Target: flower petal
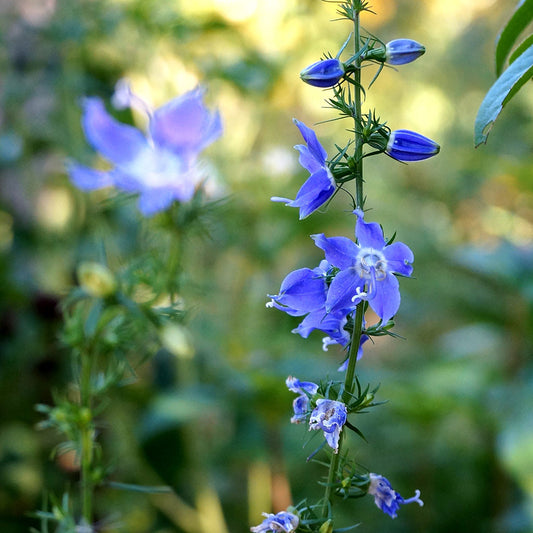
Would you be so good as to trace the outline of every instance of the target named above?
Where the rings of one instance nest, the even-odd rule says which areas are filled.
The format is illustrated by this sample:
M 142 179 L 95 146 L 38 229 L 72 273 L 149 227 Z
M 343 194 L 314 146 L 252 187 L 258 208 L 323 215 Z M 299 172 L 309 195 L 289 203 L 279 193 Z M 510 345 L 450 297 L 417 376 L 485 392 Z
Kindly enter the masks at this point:
M 357 289 L 362 290 L 366 281 L 359 276 L 354 268 L 349 268 L 338 273 L 333 280 L 329 288 L 326 303 L 326 311 L 334 313 L 338 311 L 352 309 L 356 306 L 359 300 L 353 298 L 357 293 Z
M 359 252 L 359 247 L 351 240 L 345 237 L 334 237 L 328 238 L 323 234 L 310 235 L 315 242 L 316 246 L 324 250 L 326 259 L 331 265 L 343 270 L 354 266 L 356 258 Z
M 389 274 L 382 280 L 376 282 L 376 294 L 369 302 L 371 307 L 382 320 L 384 324 L 386 323 L 395 315 L 399 308 L 401 300 L 398 281 L 394 275 Z
M 303 268 L 292 272 L 286 276 L 281 285 L 279 295 L 271 296 L 275 301 L 290 308 L 298 309 L 303 313 L 309 312 L 324 307 L 326 296 L 327 287 L 323 278 L 317 276 L 313 270 L 308 268 Z
M 153 115 L 149 127 L 151 135 L 155 143 L 174 152 L 183 157 L 189 162 L 196 157 L 198 153 L 220 136 L 222 132 L 221 118 L 219 113 L 209 111 L 203 103 L 203 89 L 197 88 L 169 102 L 156 110 Z
M 309 150 L 314 159 L 322 165 L 324 165 L 327 157 L 327 153 L 318 140 L 315 132 L 304 124 L 296 119 L 293 119 L 293 121 L 299 129 L 309 148 Z
M 152 190 L 143 190 L 140 195 L 138 204 L 140 212 L 145 216 L 151 216 L 168 208 L 176 198 L 174 192 L 170 189 L 154 189 Z
M 118 165 L 130 163 L 136 157 L 139 152 L 148 146 L 146 139 L 142 133 L 135 127 L 116 121 L 106 110 L 102 101 L 98 98 L 93 97 L 84 99 L 83 108 L 82 125 L 87 139 L 94 149 L 99 152 L 110 161 Z
M 413 268 L 411 264 L 414 260 L 414 256 L 413 253 L 409 247 L 403 243 L 399 242 L 396 242 L 384 248 L 383 253 L 387 261 L 387 270 L 390 272 L 394 272 L 405 276 L 409 276 L 412 274 Z
M 80 165 L 76 163 L 72 163 L 67 165 L 67 170 L 74 185 L 80 189 L 86 191 L 98 189 L 110 186 L 114 184 L 111 172 L 102 171 Z
M 384 239 L 383 232 L 379 224 L 374 222 L 370 223 L 365 222 L 362 216 L 358 215 L 358 218 L 356 226 L 356 235 L 358 243 L 361 247 L 368 247 L 377 250 L 382 250 L 386 244 Z

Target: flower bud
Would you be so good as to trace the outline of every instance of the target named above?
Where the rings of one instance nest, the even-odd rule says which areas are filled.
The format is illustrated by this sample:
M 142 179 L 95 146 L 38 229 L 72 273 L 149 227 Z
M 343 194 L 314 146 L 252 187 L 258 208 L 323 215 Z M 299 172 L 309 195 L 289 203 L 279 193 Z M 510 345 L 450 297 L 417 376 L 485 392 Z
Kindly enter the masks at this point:
M 117 283 L 113 274 L 106 266 L 96 262 L 85 262 L 80 264 L 77 270 L 77 276 L 80 284 L 84 290 L 92 296 L 97 297 L 104 297 L 109 296 L 115 292 Z
M 342 62 L 336 58 L 332 58 L 330 59 L 320 60 L 306 67 L 300 74 L 301 79 L 308 84 L 316 87 L 327 88 L 335 86 L 341 80 L 345 73 L 345 68 Z
M 425 53 L 425 47 L 416 41 L 409 39 L 397 39 L 387 43 L 385 49 L 385 62 L 392 65 L 403 65 L 412 62 Z
M 195 351 L 192 339 L 188 330 L 184 326 L 177 324 L 171 323 L 163 326 L 160 332 L 160 339 L 163 346 L 172 354 L 179 358 L 186 359 L 191 359 L 194 355 Z
M 333 524 L 331 519 L 328 519 L 327 521 L 322 524 L 319 530 L 319 533 L 332 533 L 333 531 Z
M 408 130 L 396 130 L 391 133 L 386 147 L 385 152 L 392 157 L 397 160 L 406 162 L 423 160 L 438 154 L 440 150 L 440 146 L 434 141 L 418 133 Z

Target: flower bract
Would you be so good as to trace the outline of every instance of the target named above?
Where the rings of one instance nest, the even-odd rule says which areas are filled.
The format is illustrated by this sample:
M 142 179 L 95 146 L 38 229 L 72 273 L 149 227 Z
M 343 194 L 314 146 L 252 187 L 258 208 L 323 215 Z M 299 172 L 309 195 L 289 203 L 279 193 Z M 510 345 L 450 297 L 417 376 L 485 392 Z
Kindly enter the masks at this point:
M 411 265 L 415 257 L 407 245 L 397 242 L 387 245 L 380 224 L 365 222 L 363 212 L 357 209 L 356 214 L 358 218 L 355 232 L 358 244 L 345 237 L 326 238 L 323 233 L 312 236 L 317 246 L 324 250 L 327 261 L 340 270 L 332 281 L 328 291 L 325 310 L 332 313 L 355 306 L 362 300 L 366 300 L 384 324 L 394 316 L 400 305 L 399 283 L 394 274 L 410 276 L 413 269 Z
M 401 129 L 393 131 L 390 135 L 385 151 L 390 156 L 397 160 L 405 162 L 420 161 L 431 157 L 439 153 L 440 147 L 436 142 L 418 133 L 408 130 Z
M 268 532 L 277 533 L 291 533 L 296 531 L 299 524 L 299 517 L 287 511 L 283 511 L 276 514 L 262 513 L 265 518 L 261 524 L 250 528 L 253 533 L 270 533 Z
M 124 191 L 139 194 L 139 209 L 143 215 L 150 216 L 169 207 L 173 201 L 186 202 L 190 200 L 201 183 L 202 177 L 196 166 L 197 158 L 200 152 L 220 136 L 222 132 L 220 113 L 208 111 L 203 102 L 203 90 L 198 88 L 176 98 L 149 114 L 148 132 L 144 134 L 137 128 L 117 121 L 106 111 L 103 101 L 96 97 L 86 98 L 83 103 L 82 126 L 89 144 L 114 166 L 110 170 L 104 171 L 83 166 L 77 163 L 70 164 L 68 169 L 72 182 L 81 190 L 92 190 L 112 186 Z M 124 88 L 118 100 L 124 103 Z M 145 110 L 150 108 L 145 104 Z
M 393 40 L 387 43 L 385 49 L 385 60 L 388 64 L 395 65 L 401 65 L 409 63 L 416 60 L 419 57 L 425 53 L 425 47 L 414 40 L 401 38 Z
M 333 87 L 339 83 L 345 73 L 345 69 L 343 64 L 338 58 L 332 58 L 330 59 L 320 60 L 310 65 L 300 72 L 300 76 L 303 81 L 308 84 L 316 87 L 327 88 Z
M 318 399 L 314 410 L 312 411 L 309 422 L 309 430 L 315 430 L 319 429 L 322 430 L 329 446 L 337 453 L 339 444 L 340 435 L 343 427 L 347 419 L 347 411 L 344 403 L 328 399 Z
M 299 208 L 299 218 L 303 219 L 320 207 L 330 199 L 334 193 L 336 189 L 335 181 L 326 162 L 327 157 L 327 153 L 318 140 L 314 131 L 298 120 L 294 119 L 295 123 L 299 129 L 307 145 L 296 145 L 295 147 L 300 153 L 299 162 L 305 169 L 309 171 L 310 175 L 298 192 L 294 200 L 282 197 L 272 197 L 271 200 L 277 202 L 284 202 L 287 206 Z
M 420 498 L 420 490 L 415 490 L 415 496 L 406 500 L 397 492 L 392 487 L 390 483 L 384 476 L 371 473 L 369 475 L 370 482 L 367 493 L 374 496 L 375 503 L 383 512 L 396 519 L 398 508 L 403 505 L 415 502 L 422 506 L 423 506 L 423 502 Z

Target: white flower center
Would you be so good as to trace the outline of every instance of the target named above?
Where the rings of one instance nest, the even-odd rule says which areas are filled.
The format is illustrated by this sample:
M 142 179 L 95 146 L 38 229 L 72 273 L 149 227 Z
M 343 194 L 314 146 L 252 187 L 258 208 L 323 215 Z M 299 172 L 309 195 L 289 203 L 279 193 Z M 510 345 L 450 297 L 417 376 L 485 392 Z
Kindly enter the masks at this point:
M 367 247 L 361 249 L 357 257 L 357 262 L 355 267 L 359 276 L 367 280 L 370 280 L 372 276 L 372 270 L 374 270 L 376 280 L 379 281 L 385 279 L 387 275 L 387 262 L 382 252 L 371 248 Z

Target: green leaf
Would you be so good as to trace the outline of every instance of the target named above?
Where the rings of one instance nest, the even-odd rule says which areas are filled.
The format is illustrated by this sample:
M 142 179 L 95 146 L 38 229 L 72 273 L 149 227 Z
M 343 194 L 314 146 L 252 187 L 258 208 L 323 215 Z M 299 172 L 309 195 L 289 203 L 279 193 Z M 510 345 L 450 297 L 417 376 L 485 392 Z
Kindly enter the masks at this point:
M 137 492 L 151 494 L 160 494 L 171 493 L 174 491 L 168 486 L 148 486 L 117 482 L 110 481 L 105 484 L 110 487 L 116 489 L 134 492 Z
M 533 75 L 533 44 L 528 49 L 521 54 L 504 72 L 495 82 L 486 95 L 478 111 L 475 123 L 475 128 L 474 143 L 476 147 L 482 143 L 486 143 L 489 134 L 494 122 L 503 108 L 517 92 Z
M 533 0 L 521 0 L 515 12 L 500 34 L 497 42 L 495 58 L 496 62 L 496 72 L 498 76 L 503 72 L 505 61 L 518 38 L 522 32 L 533 20 Z
M 510 64 L 514 62 L 523 52 L 533 44 L 533 34 L 529 36 L 517 47 L 515 49 L 509 58 L 509 62 Z

